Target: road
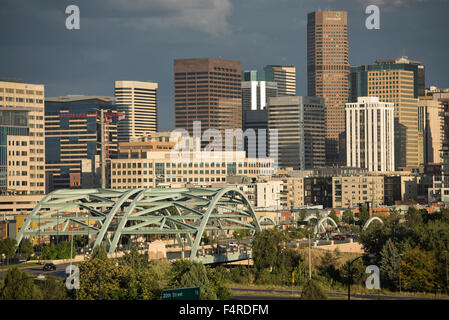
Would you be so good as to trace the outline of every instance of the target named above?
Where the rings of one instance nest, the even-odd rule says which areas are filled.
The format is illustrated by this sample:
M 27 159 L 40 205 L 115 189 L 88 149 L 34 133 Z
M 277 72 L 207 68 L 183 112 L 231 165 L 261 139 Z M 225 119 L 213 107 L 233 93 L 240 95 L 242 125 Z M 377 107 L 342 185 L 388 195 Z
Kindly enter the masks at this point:
M 37 276 L 41 274 L 45 276 L 51 275 L 52 276 L 63 279 L 65 278 L 65 270 L 68 265 L 70 265 L 70 263 L 66 263 L 64 264 L 60 264 L 56 265 L 56 270 L 54 271 L 43 271 L 43 265 L 19 268 L 23 272 L 25 272 L 32 276 Z M 0 277 L 3 278 L 6 276 L 8 269 L 0 269 Z
M 297 297 L 287 296 L 268 296 L 259 294 L 263 293 L 267 294 L 272 293 L 292 294 L 292 290 L 280 290 L 264 289 L 242 288 L 230 288 L 234 293 L 243 292 L 254 292 L 256 295 L 252 296 L 233 295 L 232 299 L 241 300 L 260 298 L 264 300 L 292 300 L 298 299 Z M 385 300 L 437 300 L 439 299 L 429 298 L 409 297 L 401 296 L 379 295 L 369 295 L 355 294 L 351 294 L 351 298 L 365 299 L 374 300 L 384 299 Z M 342 296 L 347 297 L 346 293 L 331 292 L 327 292 L 327 295 L 331 296 L 329 299 L 332 300 L 332 296 L 338 296 Z M 301 291 L 293 291 L 293 293 L 297 295 L 301 294 Z

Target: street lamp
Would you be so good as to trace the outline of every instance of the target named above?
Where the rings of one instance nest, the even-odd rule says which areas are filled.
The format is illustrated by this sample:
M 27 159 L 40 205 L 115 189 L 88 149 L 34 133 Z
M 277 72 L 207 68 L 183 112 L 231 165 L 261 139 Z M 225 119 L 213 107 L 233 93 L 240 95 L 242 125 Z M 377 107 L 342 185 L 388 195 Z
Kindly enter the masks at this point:
M 368 255 L 363 255 L 356 258 L 349 262 L 348 271 L 348 301 L 350 301 L 350 288 L 352 280 L 352 264 L 357 260 L 364 257 L 372 258 L 375 256 L 372 254 L 366 254 Z

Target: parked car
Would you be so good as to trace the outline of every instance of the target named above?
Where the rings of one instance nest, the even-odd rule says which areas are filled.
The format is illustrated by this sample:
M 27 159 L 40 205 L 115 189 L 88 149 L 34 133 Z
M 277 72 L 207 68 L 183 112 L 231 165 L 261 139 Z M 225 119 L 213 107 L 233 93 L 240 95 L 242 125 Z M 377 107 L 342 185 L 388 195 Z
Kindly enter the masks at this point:
M 56 270 L 56 265 L 53 263 L 46 263 L 43 268 L 43 271 L 52 271 Z
M 336 235 L 331 239 L 334 240 L 343 240 L 346 238 L 344 236 L 340 235 Z
M 229 247 L 233 248 L 237 248 L 238 247 L 238 243 L 233 241 L 229 243 Z

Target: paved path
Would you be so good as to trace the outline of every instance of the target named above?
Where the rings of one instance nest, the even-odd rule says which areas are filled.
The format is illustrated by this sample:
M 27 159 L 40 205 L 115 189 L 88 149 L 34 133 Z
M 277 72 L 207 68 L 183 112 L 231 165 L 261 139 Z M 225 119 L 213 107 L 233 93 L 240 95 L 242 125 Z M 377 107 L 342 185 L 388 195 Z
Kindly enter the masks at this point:
M 351 297 L 356 298 L 375 300 L 381 299 L 390 300 L 438 300 L 440 299 L 428 298 L 411 297 L 401 296 L 379 295 L 369 295 L 355 294 L 351 294 Z M 290 290 L 285 290 L 263 289 L 241 288 L 229 288 L 233 291 L 238 292 L 245 292 L 268 293 L 281 293 L 290 294 L 293 292 Z M 343 296 L 347 297 L 347 293 L 327 292 L 328 295 L 333 296 Z M 244 299 L 244 296 L 235 295 L 235 299 L 240 298 Z M 301 291 L 293 291 L 294 294 L 301 294 Z M 289 300 L 293 297 L 286 297 L 287 300 Z M 248 299 L 251 297 L 249 295 Z M 277 298 L 282 298 L 281 296 Z

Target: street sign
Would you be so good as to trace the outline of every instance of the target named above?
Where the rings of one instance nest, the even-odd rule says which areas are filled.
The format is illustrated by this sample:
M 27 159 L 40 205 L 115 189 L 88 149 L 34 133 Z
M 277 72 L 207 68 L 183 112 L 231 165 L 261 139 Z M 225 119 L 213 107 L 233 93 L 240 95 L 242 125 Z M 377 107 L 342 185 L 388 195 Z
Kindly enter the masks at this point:
M 171 289 L 163 290 L 162 293 L 162 300 L 200 300 L 200 287 L 191 287 L 187 288 L 183 288 Z

